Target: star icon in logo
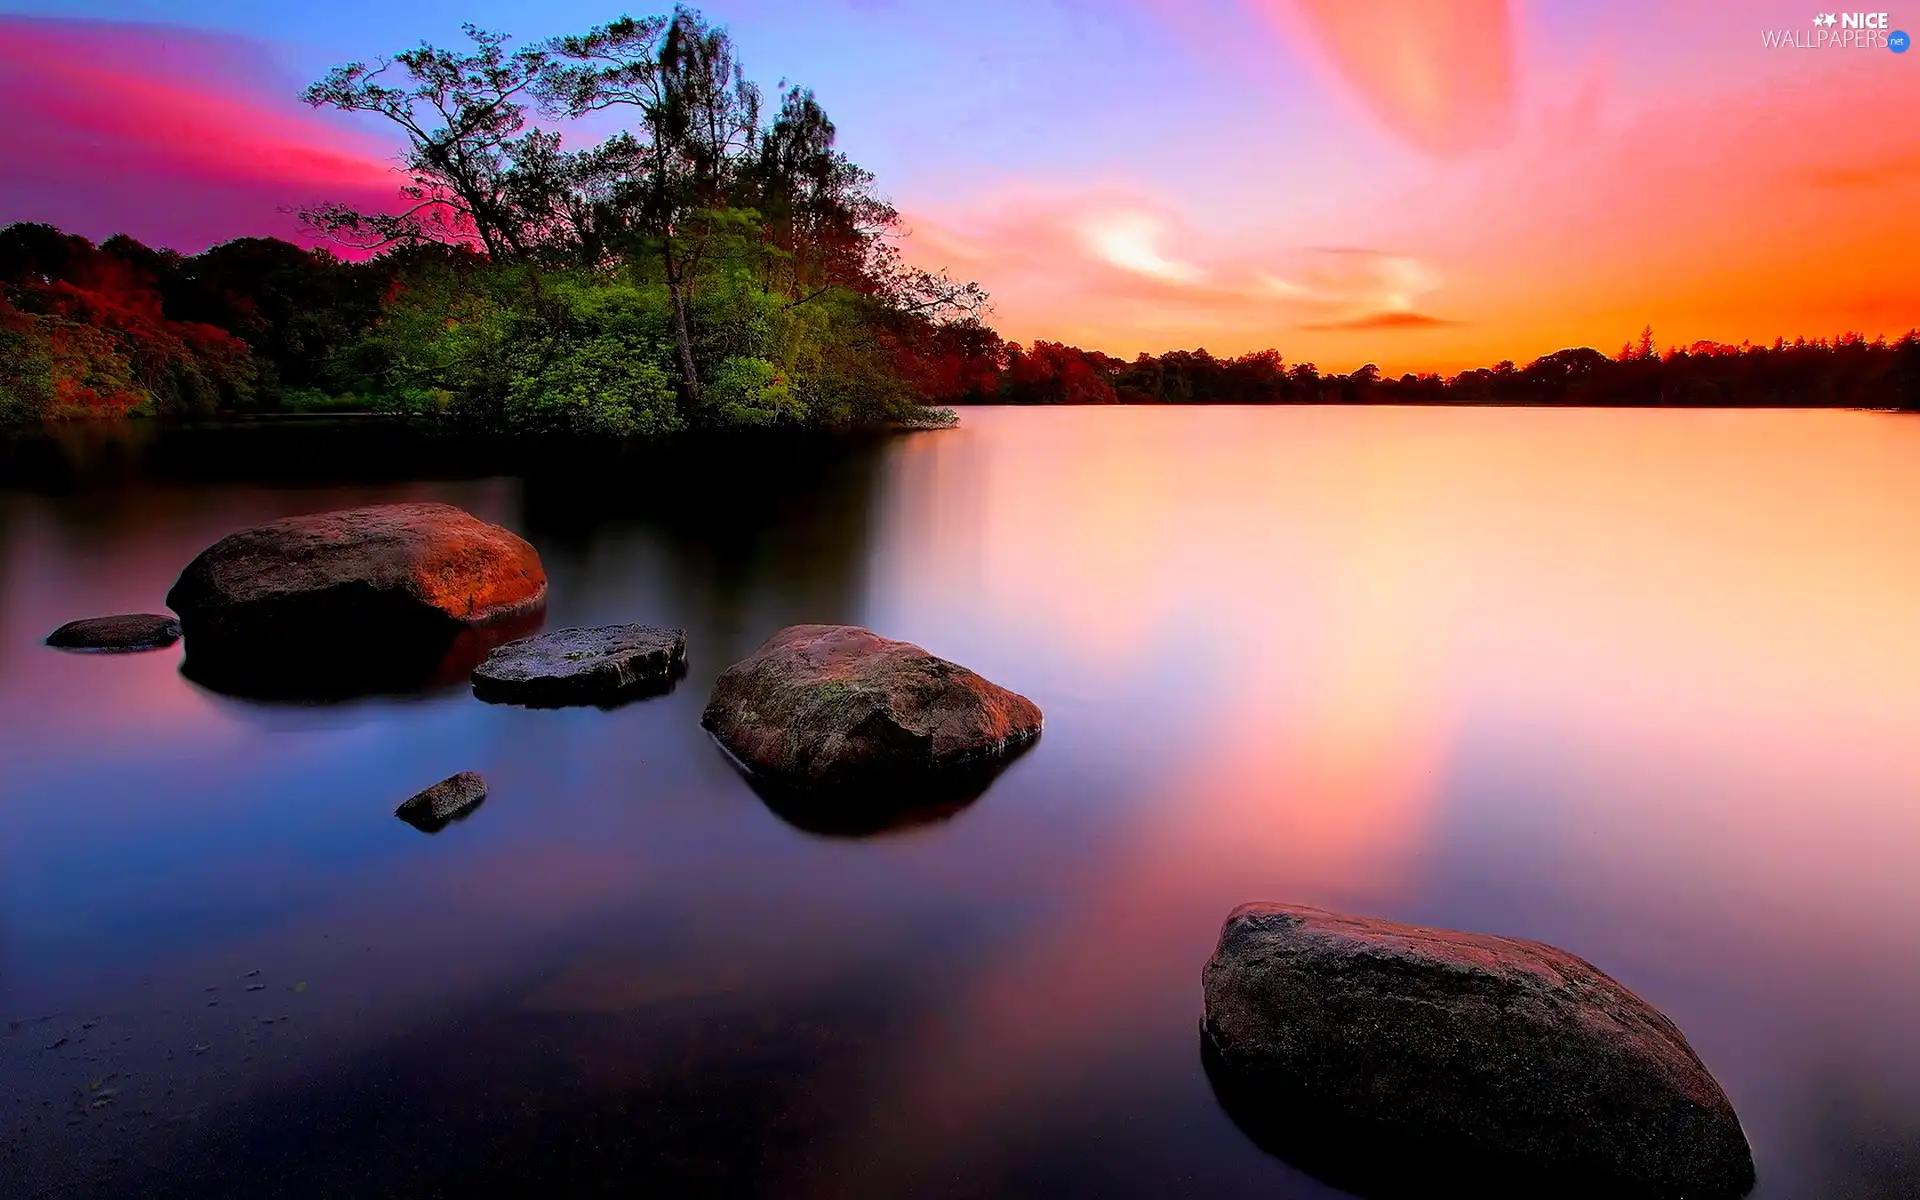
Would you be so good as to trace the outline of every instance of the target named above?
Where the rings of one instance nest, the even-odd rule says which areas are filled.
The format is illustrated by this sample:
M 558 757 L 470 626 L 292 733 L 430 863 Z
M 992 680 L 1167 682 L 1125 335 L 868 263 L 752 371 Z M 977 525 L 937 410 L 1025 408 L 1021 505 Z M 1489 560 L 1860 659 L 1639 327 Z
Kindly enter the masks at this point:
M 1821 16 L 1820 23 L 1828 28 L 1832 28 L 1836 23 L 1836 15 L 1832 13 L 1826 13 Z

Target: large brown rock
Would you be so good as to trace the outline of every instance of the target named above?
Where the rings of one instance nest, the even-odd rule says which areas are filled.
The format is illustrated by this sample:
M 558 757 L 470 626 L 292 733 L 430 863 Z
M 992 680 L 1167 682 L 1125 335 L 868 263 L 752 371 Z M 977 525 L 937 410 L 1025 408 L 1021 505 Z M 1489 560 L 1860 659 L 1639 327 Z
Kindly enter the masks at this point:
M 432 662 L 464 631 L 524 620 L 543 609 L 548 584 L 537 553 L 529 543 L 454 506 L 409 502 L 299 516 L 244 529 L 222 539 L 191 561 L 167 595 L 167 604 L 180 615 L 191 669 L 219 676 L 300 669 L 332 672 L 360 665 Z
M 507 531 L 447 504 L 407 503 L 284 518 L 228 535 L 200 552 L 167 593 L 167 606 L 180 614 L 188 674 L 224 690 L 299 693 L 306 684 L 374 689 L 423 682 L 441 670 L 448 647 L 511 625 L 520 637 L 547 602 L 547 578 L 534 547 Z M 481 636 L 476 647 L 483 658 L 491 637 Z
M 1729 1100 L 1671 1021 L 1590 963 L 1543 943 L 1344 916 L 1308 907 L 1249 903 L 1231 913 L 1204 973 L 1203 1053 L 1225 1104 L 1256 1139 L 1302 1150 L 1342 1186 L 1376 1195 L 1425 1194 L 1735 1197 L 1755 1182 L 1750 1150 Z M 1394 1166 L 1409 1167 L 1415 1188 L 1394 1188 Z
M 757 778 L 787 789 L 860 791 L 893 783 L 982 782 L 981 776 L 1041 733 L 1042 713 L 1031 701 L 909 643 L 889 640 L 857 626 L 799 625 L 780 630 L 749 656 L 720 674 L 701 722 Z

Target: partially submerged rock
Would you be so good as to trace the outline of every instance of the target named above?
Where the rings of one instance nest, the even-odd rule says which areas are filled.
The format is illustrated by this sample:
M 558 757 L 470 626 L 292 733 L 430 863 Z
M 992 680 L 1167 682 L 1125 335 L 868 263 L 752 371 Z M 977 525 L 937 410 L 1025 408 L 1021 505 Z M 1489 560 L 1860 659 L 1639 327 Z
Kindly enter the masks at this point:
M 46 639 L 46 645 L 64 649 L 109 652 L 134 652 L 166 648 L 181 637 L 181 625 L 174 617 L 161 614 L 122 614 L 71 621 L 54 630 Z
M 357 683 L 363 674 L 399 679 L 429 675 L 463 632 L 536 618 L 544 607 L 548 584 L 536 550 L 517 536 L 445 503 L 388 504 L 288 518 L 238 531 L 214 544 L 190 562 L 168 594 L 168 605 L 181 615 L 190 674 L 224 691 L 301 690 L 310 683 Z
M 1255 1140 L 1339 1186 L 1374 1196 L 1448 1194 L 1711 1198 L 1742 1196 L 1755 1182 L 1751 1152 L 1727 1097 L 1670 1020 L 1587 962 L 1543 943 L 1343 916 L 1307 907 L 1251 903 L 1233 911 L 1204 973 L 1203 1052 L 1223 1103 Z
M 833 792 L 848 799 L 883 788 L 907 788 L 916 801 L 928 790 L 980 791 L 998 767 L 1042 732 L 1042 713 L 1031 701 L 910 643 L 888 640 L 858 626 L 798 625 L 784 629 L 718 677 L 701 723 L 752 775 L 766 785 L 818 795 Z
M 484 802 L 487 795 L 486 783 L 480 773 L 465 771 L 456 774 L 412 796 L 396 809 L 396 816 L 424 832 L 437 832 L 453 821 L 463 819 Z
M 686 665 L 685 631 L 631 624 L 557 630 L 497 647 L 470 675 L 475 695 L 482 700 L 536 706 L 613 703 L 648 691 L 665 691 Z

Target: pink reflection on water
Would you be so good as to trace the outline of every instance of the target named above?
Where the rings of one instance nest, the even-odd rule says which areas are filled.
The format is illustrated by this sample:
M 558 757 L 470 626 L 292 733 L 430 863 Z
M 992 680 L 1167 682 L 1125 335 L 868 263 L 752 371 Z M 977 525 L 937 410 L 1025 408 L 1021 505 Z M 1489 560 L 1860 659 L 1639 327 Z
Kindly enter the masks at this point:
M 1855 413 L 1139 410 L 1034 413 L 972 412 L 961 436 L 918 441 L 898 464 L 901 497 L 880 558 L 897 620 L 968 624 L 973 640 L 1066 695 L 1145 692 L 1152 703 L 1103 709 L 1108 744 L 1168 738 L 1142 802 L 1073 883 L 1075 903 L 1029 927 L 900 1047 L 874 1120 L 940 1129 L 956 1162 L 970 1146 L 1060 1119 L 1055 1103 L 1138 1051 L 1141 1029 L 1197 1014 L 1199 970 L 1225 911 L 1244 899 L 1308 900 L 1384 915 L 1431 915 L 1484 872 L 1488 900 L 1454 903 L 1460 922 L 1561 942 L 1673 1008 L 1712 1062 L 1729 1063 L 1699 988 L 1775 975 L 1787 1011 L 1732 1016 L 1790 1027 L 1813 1011 L 1872 1011 L 1882 995 L 1920 995 L 1920 965 L 1886 953 L 1885 922 L 1920 919 L 1920 670 L 1919 422 Z M 1551 906 L 1500 906 L 1499 889 L 1538 892 Z M 1172 643 L 1183 670 L 1159 662 Z

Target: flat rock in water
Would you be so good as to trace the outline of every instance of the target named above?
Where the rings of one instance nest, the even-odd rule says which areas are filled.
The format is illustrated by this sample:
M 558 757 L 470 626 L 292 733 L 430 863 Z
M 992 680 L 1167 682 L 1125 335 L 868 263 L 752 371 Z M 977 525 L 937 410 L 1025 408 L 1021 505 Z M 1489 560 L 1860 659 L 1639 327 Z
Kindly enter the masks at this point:
M 487 798 L 487 788 L 483 777 L 476 772 L 466 771 L 452 776 L 412 796 L 397 808 L 395 816 L 427 832 L 434 832 L 469 814 Z
M 886 639 L 860 627 L 800 624 L 781 630 L 747 657 L 719 675 L 701 722 L 750 773 L 780 785 L 818 792 L 969 775 L 1000 762 L 1040 734 L 1043 714 L 1031 701 L 912 644 Z
M 1755 1182 L 1751 1151 L 1728 1099 L 1671 1020 L 1585 961 L 1542 943 L 1345 916 L 1305 907 L 1249 903 L 1232 912 L 1204 973 L 1203 1052 L 1224 1104 L 1250 1134 L 1291 1160 L 1290 1146 L 1315 1162 L 1299 1164 L 1348 1189 L 1379 1196 L 1440 1194 L 1714 1198 L 1742 1196 Z M 1412 1187 L 1398 1191 L 1385 1167 L 1397 1161 L 1412 1173 Z
M 171 645 L 181 637 L 181 624 L 171 616 L 159 614 L 123 614 L 77 620 L 62 625 L 46 638 L 46 645 L 64 649 L 116 652 L 130 652 L 160 649 Z
M 417 657 L 430 664 L 461 631 L 528 618 L 544 608 L 548 584 L 536 550 L 521 538 L 448 504 L 407 502 L 287 518 L 238 531 L 207 548 L 189 564 L 167 595 L 168 605 L 180 614 L 191 669 L 205 676 L 346 672 L 363 664 L 388 671 L 394 659 Z
M 686 664 L 685 631 L 640 625 L 615 625 L 557 630 L 497 647 L 470 675 L 475 695 L 482 700 L 538 706 L 608 703 L 648 690 L 664 690 Z

